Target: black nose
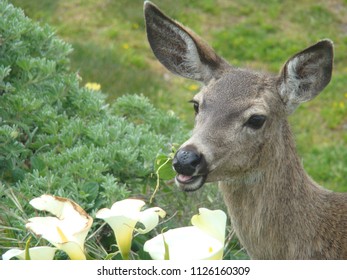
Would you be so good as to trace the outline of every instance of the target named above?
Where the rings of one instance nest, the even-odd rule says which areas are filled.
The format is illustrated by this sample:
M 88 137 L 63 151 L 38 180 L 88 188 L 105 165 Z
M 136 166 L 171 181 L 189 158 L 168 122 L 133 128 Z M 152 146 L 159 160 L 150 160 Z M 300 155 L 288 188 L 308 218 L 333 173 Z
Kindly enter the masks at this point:
M 176 172 L 183 175 L 191 176 L 198 171 L 198 166 L 202 163 L 203 159 L 203 156 L 196 151 L 196 149 L 188 146 L 188 147 L 180 149 L 175 155 L 174 159 L 173 160 L 173 166 Z

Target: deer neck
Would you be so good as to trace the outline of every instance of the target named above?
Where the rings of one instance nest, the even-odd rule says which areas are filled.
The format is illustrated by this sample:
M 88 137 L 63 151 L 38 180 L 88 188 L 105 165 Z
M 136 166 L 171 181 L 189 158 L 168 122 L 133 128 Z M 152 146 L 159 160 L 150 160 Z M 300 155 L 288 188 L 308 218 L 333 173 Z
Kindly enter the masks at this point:
M 282 136 L 269 148 L 273 151 L 266 151 L 272 156 L 267 159 L 267 163 L 252 171 L 223 182 L 219 182 L 219 186 L 225 200 L 231 220 L 234 229 L 241 242 L 252 258 L 272 258 L 275 256 L 279 258 L 286 258 L 290 252 L 290 243 L 294 236 L 301 234 L 293 232 L 294 223 L 304 223 L 302 215 L 307 214 L 307 209 L 303 209 L 305 205 L 309 205 L 310 198 L 314 192 L 319 190 L 305 172 L 296 151 L 289 125 L 285 123 L 282 129 Z M 286 252 L 280 250 L 286 248 Z M 287 243 L 288 246 L 282 246 Z M 295 252 L 295 248 L 291 251 Z

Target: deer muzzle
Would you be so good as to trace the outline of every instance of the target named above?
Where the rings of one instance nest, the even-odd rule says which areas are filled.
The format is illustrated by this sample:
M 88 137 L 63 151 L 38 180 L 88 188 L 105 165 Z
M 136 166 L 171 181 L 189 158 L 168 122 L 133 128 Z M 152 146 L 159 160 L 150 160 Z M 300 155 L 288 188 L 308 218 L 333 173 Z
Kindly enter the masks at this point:
M 173 160 L 173 167 L 177 174 L 175 179 L 176 183 L 182 190 L 187 191 L 193 191 L 199 189 L 205 182 L 208 172 L 207 164 L 204 156 L 198 152 L 194 146 L 189 145 L 178 150 Z

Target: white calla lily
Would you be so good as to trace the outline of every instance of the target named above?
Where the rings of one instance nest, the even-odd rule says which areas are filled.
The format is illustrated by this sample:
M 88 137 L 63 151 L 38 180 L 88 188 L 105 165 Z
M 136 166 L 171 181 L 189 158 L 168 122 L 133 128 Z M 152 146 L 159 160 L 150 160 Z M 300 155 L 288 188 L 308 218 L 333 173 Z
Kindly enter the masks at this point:
M 53 260 L 57 248 L 50 247 L 46 246 L 38 246 L 40 247 L 35 247 L 29 248 L 29 255 L 31 260 Z M 14 248 L 9 250 L 4 254 L 2 255 L 2 259 L 5 260 L 9 260 L 15 257 L 20 260 L 24 260 L 26 259 L 25 252 L 27 251 L 16 248 Z
M 78 260 L 82 260 L 86 259 L 84 252 L 84 245 L 85 239 L 92 224 L 93 220 L 78 204 L 68 199 L 50 195 L 42 195 L 41 197 L 31 200 L 30 203 L 33 207 L 39 210 L 47 211 L 56 216 L 57 217 L 35 217 L 28 220 L 26 227 L 38 235 L 45 239 L 58 248 L 66 252 L 71 259 Z
M 148 252 L 153 259 L 158 260 L 168 259 L 173 260 L 215 260 L 223 258 L 223 253 L 225 236 L 226 220 L 226 214 L 220 210 L 209 210 L 205 208 L 199 208 L 199 214 L 194 216 L 191 221 L 193 226 L 184 227 L 170 230 L 155 237 L 144 244 L 144 251 Z
M 166 214 L 165 211 L 158 207 L 151 208 L 141 211 L 142 207 L 146 204 L 144 201 L 136 199 L 125 199 L 117 202 L 112 205 L 111 209 L 103 208 L 96 213 L 96 217 L 102 219 L 107 223 L 108 223 L 114 232 L 117 244 L 122 255 L 123 259 L 129 259 L 129 255 L 131 248 L 131 244 L 134 230 L 142 234 L 146 233 L 153 229 L 159 222 L 159 217 L 164 218 Z M 143 224 L 140 228 L 135 228 L 137 223 Z
M 219 241 L 224 243 L 225 237 L 226 220 L 227 218 L 226 214 L 221 210 L 211 210 L 204 208 L 200 208 L 199 210 L 199 214 L 193 216 L 191 220 L 192 225 L 195 226 L 205 232 Z

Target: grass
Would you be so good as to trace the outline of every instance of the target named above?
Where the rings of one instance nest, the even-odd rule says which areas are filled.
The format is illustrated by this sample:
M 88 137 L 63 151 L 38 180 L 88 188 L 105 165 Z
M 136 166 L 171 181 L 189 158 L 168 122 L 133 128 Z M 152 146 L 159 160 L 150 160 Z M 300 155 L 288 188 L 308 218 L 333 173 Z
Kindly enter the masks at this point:
M 347 191 L 347 15 L 347 0 L 322 0 L 282 1 L 278 0 L 262 1 L 250 0 L 246 1 L 240 0 L 229 1 L 225 0 L 202 0 L 186 1 L 156 0 L 155 3 L 164 11 L 200 34 L 224 57 L 237 67 L 248 67 L 263 71 L 278 72 L 284 63 L 290 56 L 323 38 L 331 38 L 335 44 L 335 63 L 333 77 L 331 83 L 315 100 L 300 107 L 290 119 L 297 142 L 297 146 L 305 167 L 309 174 L 320 184 L 335 191 Z M 49 24 L 55 28 L 57 34 L 72 45 L 75 51 L 71 54 L 72 70 L 78 71 L 84 82 L 96 82 L 101 84 L 102 91 L 108 94 L 108 101 L 112 102 L 117 98 L 125 94 L 142 93 L 149 98 L 157 107 L 174 112 L 187 122 L 187 127 L 192 127 L 194 114 L 188 102 L 200 87 L 197 83 L 174 76 L 164 69 L 154 57 L 147 42 L 144 28 L 142 0 L 102 0 L 43 0 L 11 0 L 15 6 L 22 7 L 28 16 L 40 22 Z M 215 198 L 216 192 L 214 189 L 209 196 L 197 194 L 201 200 L 201 205 L 222 205 L 220 197 Z

